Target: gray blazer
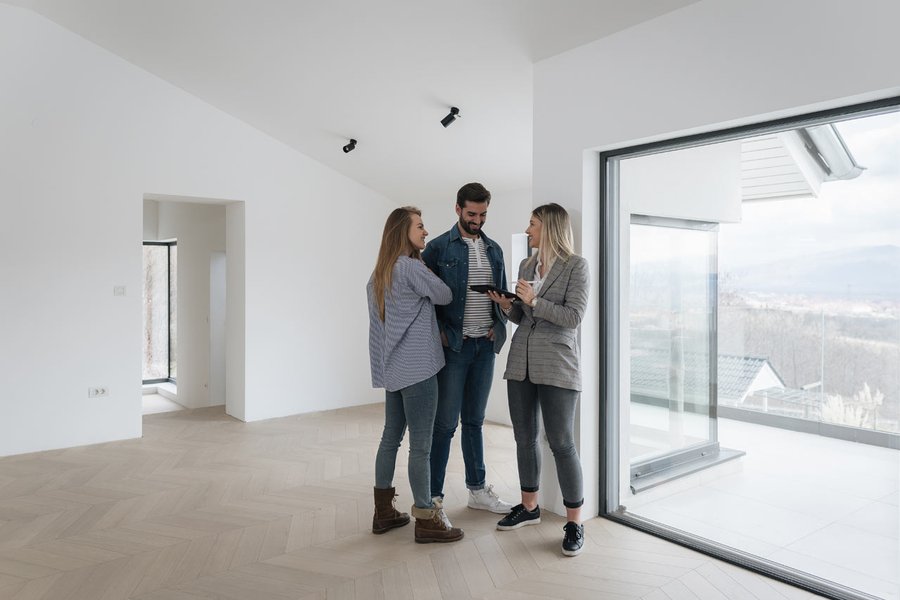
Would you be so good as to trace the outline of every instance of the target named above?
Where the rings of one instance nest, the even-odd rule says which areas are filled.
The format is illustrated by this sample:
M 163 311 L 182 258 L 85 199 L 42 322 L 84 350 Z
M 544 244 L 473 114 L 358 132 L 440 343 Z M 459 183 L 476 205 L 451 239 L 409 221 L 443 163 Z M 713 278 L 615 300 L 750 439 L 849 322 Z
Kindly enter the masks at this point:
M 525 380 L 526 374 L 532 383 L 550 385 L 581 392 L 580 350 L 578 332 L 587 305 L 589 278 L 587 261 L 582 257 L 573 255 L 567 261 L 557 260 L 549 272 L 539 293 L 535 309 L 516 300 L 510 310 L 509 320 L 519 325 L 512 339 L 504 378 L 519 381 Z M 529 263 L 527 258 L 519 266 L 518 279 L 533 280 L 536 262 Z

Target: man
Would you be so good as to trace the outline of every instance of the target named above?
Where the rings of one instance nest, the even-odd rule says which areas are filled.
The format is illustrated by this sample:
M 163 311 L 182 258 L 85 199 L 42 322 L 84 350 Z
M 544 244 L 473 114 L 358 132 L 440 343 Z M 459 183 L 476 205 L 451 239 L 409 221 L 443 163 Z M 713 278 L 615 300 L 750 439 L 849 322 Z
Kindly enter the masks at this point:
M 469 490 L 468 507 L 506 515 L 513 505 L 501 500 L 486 481 L 482 430 L 488 398 L 492 382 L 495 354 L 499 353 L 506 339 L 506 316 L 487 295 L 470 290 L 469 285 L 490 284 L 506 290 L 506 276 L 502 249 L 482 232 L 492 194 L 480 183 L 468 183 L 458 190 L 456 208 L 459 220 L 452 228 L 429 243 L 421 255 L 427 266 L 452 289 L 453 299 L 450 304 L 436 307 L 438 324 L 441 334 L 446 364 L 438 374 L 439 398 L 431 451 L 431 496 L 443 498 L 443 489 L 452 438 L 461 419 L 462 424 L 461 445 L 465 468 L 465 482 Z

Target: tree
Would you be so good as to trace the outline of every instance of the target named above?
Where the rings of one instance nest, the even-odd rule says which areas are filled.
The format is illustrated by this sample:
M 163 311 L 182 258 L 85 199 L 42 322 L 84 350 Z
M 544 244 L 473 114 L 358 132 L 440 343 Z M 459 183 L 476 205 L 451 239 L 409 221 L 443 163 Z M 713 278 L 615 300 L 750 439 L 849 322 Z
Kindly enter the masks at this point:
M 883 404 L 884 394 L 877 390 L 873 395 L 868 383 L 864 383 L 863 389 L 853 394 L 850 398 L 846 399 L 841 394 L 827 395 L 825 403 L 822 408 L 822 419 L 827 422 L 855 427 L 871 429 L 877 429 L 877 414 L 879 407 Z

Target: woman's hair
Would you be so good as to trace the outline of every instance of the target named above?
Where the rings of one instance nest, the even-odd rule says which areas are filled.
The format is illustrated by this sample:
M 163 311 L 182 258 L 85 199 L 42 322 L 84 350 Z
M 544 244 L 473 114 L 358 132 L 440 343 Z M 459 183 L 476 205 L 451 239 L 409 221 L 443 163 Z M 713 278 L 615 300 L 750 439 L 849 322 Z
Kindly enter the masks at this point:
M 532 256 L 530 260 L 535 261 L 539 255 L 542 264 L 550 266 L 557 258 L 566 260 L 575 253 L 573 235 L 569 215 L 563 207 L 555 203 L 550 203 L 539 206 L 532 211 L 532 216 L 541 221 L 542 225 L 539 243 L 539 249 L 537 254 Z
M 400 256 L 408 256 L 416 259 L 420 258 L 420 251 L 409 241 L 409 231 L 411 226 L 413 214 L 421 216 L 421 212 L 417 207 L 408 206 L 394 209 L 389 215 L 385 224 L 381 243 L 373 275 L 374 294 L 381 320 L 385 320 L 385 295 L 391 290 L 393 270 L 395 263 Z

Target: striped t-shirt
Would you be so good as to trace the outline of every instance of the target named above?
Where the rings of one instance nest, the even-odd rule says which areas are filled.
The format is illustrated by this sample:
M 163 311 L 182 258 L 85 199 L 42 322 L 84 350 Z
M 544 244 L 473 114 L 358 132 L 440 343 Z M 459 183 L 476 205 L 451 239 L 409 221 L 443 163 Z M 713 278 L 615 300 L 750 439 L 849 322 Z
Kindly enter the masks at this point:
M 463 321 L 463 336 L 473 338 L 485 337 L 493 325 L 492 310 L 493 303 L 487 295 L 467 289 L 467 293 Z M 490 264 L 482 238 L 480 236 L 474 239 L 462 237 L 468 247 L 468 285 L 490 285 L 494 283 Z

